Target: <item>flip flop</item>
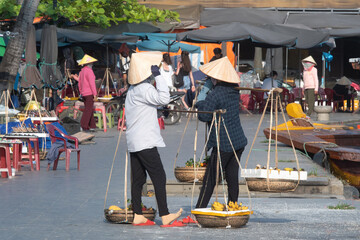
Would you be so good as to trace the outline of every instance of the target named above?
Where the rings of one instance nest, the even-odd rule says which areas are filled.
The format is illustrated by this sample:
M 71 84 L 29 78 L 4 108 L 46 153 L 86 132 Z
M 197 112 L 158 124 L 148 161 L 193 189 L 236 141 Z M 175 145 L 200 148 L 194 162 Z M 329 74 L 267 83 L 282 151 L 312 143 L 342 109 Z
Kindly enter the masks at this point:
M 190 216 L 186 216 L 188 217 L 183 218 L 182 222 L 186 224 L 193 223 L 197 223 L 197 221 L 194 221 Z
M 161 225 L 159 226 L 165 228 L 170 227 L 183 227 L 187 225 L 185 224 L 184 224 L 180 221 L 176 220 L 174 221 L 170 224 L 166 225 Z
M 151 221 L 152 220 L 148 220 L 144 223 L 142 223 L 136 224 L 132 223 L 133 226 L 147 226 L 156 225 L 155 222 Z

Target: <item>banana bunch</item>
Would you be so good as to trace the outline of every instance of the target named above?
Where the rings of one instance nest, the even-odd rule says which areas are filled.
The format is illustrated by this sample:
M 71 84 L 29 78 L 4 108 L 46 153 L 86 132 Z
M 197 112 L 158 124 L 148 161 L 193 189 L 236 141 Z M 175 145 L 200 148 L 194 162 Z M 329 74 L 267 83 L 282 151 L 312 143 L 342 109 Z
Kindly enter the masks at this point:
M 222 204 L 218 202 L 214 202 L 212 205 L 211 209 L 217 211 L 225 211 L 227 208 L 230 211 L 247 210 L 248 210 L 248 207 L 242 205 L 242 203 L 239 203 L 230 201 L 228 205 Z
M 115 205 L 111 205 L 109 208 L 109 210 L 123 210 L 121 208 Z
M 228 205 L 228 210 L 231 211 L 243 210 L 247 210 L 249 208 L 245 206 L 244 205 L 243 207 L 241 202 L 238 204 L 236 201 L 235 203 L 231 201 L 230 201 Z
M 222 204 L 218 202 L 214 202 L 212 205 L 211 209 L 217 211 L 224 211 L 225 209 L 225 204 Z

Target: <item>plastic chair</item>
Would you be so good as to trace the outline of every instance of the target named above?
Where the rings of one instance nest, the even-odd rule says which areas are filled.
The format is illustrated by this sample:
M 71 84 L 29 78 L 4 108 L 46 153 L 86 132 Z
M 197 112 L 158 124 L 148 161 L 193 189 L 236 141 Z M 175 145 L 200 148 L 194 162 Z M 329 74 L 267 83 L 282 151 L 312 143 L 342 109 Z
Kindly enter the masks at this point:
M 251 98 L 253 99 L 254 103 L 254 110 L 257 109 L 259 109 L 259 113 L 263 113 L 262 112 L 264 108 L 266 103 L 266 99 L 264 99 L 264 92 L 252 91 L 251 92 Z
M 289 104 L 290 103 L 294 102 L 294 94 L 290 92 L 287 88 L 280 88 L 283 90 L 281 94 L 282 101 L 285 103 L 285 106 Z
M 59 155 L 58 155 L 56 160 L 54 161 L 53 170 L 56 170 L 57 168 L 59 157 L 63 151 L 66 153 L 65 163 L 66 169 L 66 171 L 69 171 L 70 163 L 70 156 L 71 152 L 77 152 L 77 169 L 79 172 L 80 168 L 80 151 L 78 141 L 79 140 L 75 137 L 67 135 L 55 126 L 50 124 L 49 123 L 46 127 L 49 133 L 52 144 L 59 140 L 64 142 L 64 147 L 59 150 Z M 74 141 L 75 141 L 75 149 L 69 148 L 67 148 L 67 140 L 65 139 L 70 139 Z M 55 131 L 59 132 L 62 137 L 59 137 L 55 136 Z
M 325 90 L 323 88 L 319 88 L 318 90 L 318 94 L 316 96 L 316 100 L 318 104 L 318 106 L 323 106 L 324 102 L 326 105 L 326 97 Z
M 337 95 L 334 91 L 334 90 L 329 88 L 325 88 L 324 90 L 326 95 L 326 105 L 329 106 L 333 105 L 333 110 L 334 112 L 339 109 L 339 103 L 343 103 L 344 101 L 344 97 L 340 95 Z M 336 100 L 334 98 L 335 94 L 340 99 Z
M 305 101 L 303 100 L 304 96 L 303 91 L 302 93 L 302 88 L 294 88 L 292 89 L 294 100 L 294 101 L 298 101 L 300 104 L 303 110 L 305 109 L 304 104 L 305 106 Z

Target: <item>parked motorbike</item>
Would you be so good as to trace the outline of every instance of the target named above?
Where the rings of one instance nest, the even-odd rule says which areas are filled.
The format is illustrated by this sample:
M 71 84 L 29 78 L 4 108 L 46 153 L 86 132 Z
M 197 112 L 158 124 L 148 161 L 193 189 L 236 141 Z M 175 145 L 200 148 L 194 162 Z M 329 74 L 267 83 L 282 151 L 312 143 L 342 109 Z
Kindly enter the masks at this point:
M 173 111 L 167 111 L 170 110 L 182 110 L 185 108 L 181 99 L 185 94 L 184 92 L 174 91 L 175 92 L 170 92 L 170 103 L 158 109 L 158 113 L 162 115 L 164 119 L 164 124 L 167 125 L 172 125 L 178 123 L 181 118 L 182 113 L 181 112 Z
M 127 90 L 123 92 L 122 92 L 120 96 L 113 97 L 110 101 L 106 106 L 106 113 L 113 113 L 114 118 L 114 122 L 117 123 L 119 119 L 122 115 L 122 108 L 125 103 L 126 96 L 127 92 Z

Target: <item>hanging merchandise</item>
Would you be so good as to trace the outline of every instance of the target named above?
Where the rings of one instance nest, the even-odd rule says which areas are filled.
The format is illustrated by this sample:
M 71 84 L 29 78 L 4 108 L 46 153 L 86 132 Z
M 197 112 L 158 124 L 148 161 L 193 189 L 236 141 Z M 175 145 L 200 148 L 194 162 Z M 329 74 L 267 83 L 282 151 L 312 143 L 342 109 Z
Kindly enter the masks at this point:
M 241 169 L 241 176 L 245 178 L 247 184 L 250 191 L 279 192 L 284 192 L 295 191 L 301 179 L 302 180 L 307 180 L 307 172 L 300 168 L 299 163 L 286 120 L 282 106 L 280 95 L 283 89 L 278 88 L 270 90 L 270 95 L 267 101 L 250 149 L 246 160 L 245 169 Z M 255 169 L 246 169 L 250 155 L 263 120 L 270 100 L 271 103 L 270 108 L 270 127 L 267 129 L 269 133 L 267 137 L 269 139 L 267 153 L 267 165 L 265 166 L 257 165 Z M 293 151 L 296 164 L 296 168 L 281 168 L 278 164 L 278 133 L 279 129 L 278 124 L 278 109 L 281 108 L 281 113 L 283 117 L 285 128 L 289 136 Z M 270 166 L 272 139 L 273 135 L 275 135 L 275 166 Z M 273 128 L 273 116 L 275 116 L 275 125 Z M 263 91 L 259 89 L 253 89 L 257 91 Z M 264 131 L 266 136 L 267 132 Z
M 331 69 L 330 67 L 330 63 L 333 59 L 333 55 L 330 54 L 330 50 L 329 52 L 323 52 L 322 56 L 322 60 L 325 61 L 326 65 L 326 69 L 330 70 L 329 71 L 330 73 Z

